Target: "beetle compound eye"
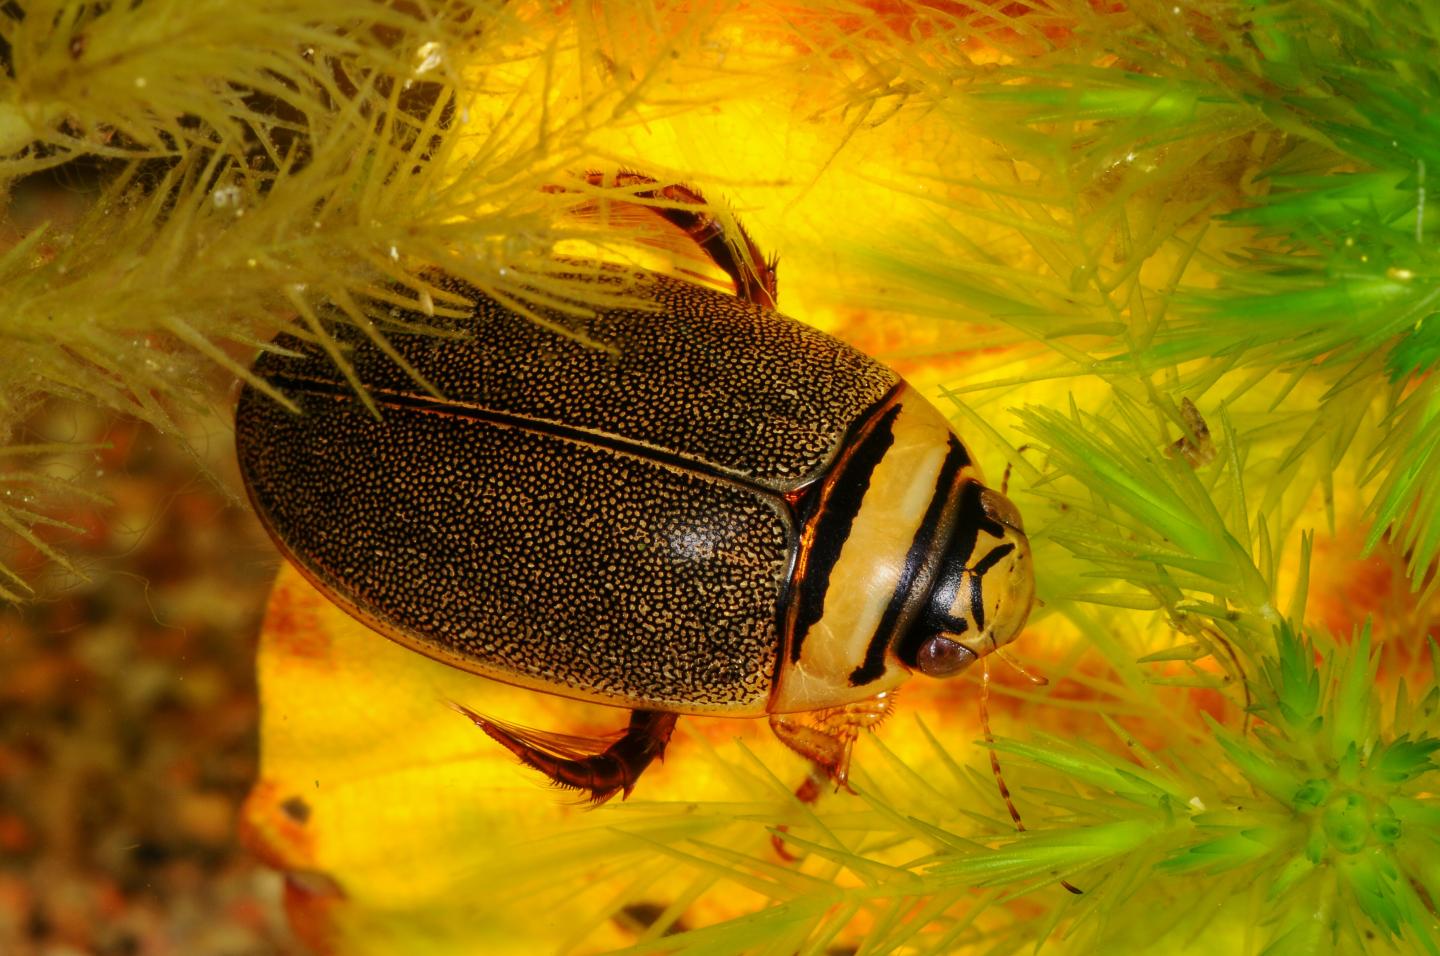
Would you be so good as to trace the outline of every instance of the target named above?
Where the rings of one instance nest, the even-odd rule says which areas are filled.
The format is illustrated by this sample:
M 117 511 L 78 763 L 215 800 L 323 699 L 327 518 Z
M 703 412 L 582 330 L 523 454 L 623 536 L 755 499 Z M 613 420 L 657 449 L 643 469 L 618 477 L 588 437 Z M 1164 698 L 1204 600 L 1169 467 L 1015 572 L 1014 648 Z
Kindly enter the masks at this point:
M 981 506 L 986 516 L 1017 532 L 1024 532 L 1023 520 L 1018 509 L 1006 496 L 986 487 L 981 493 Z
M 937 636 L 929 639 L 920 647 L 916 660 L 917 669 L 922 673 L 933 678 L 944 678 L 958 674 L 977 660 L 977 655 L 969 649 L 950 639 Z

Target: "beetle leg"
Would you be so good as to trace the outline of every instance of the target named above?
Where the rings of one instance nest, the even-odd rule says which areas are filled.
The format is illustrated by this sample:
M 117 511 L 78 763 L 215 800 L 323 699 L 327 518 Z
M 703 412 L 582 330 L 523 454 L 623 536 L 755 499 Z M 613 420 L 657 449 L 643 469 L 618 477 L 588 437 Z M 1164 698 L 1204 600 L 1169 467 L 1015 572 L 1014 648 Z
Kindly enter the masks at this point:
M 774 310 L 777 300 L 776 260 L 766 259 L 742 225 L 735 222 L 736 236 L 729 235 L 723 221 L 706 209 L 707 201 L 697 189 L 681 184 L 661 184 L 652 177 L 632 171 L 622 171 L 612 177 L 598 171 L 587 171 L 583 177 L 589 185 L 600 187 L 609 186 L 634 189 L 633 194 L 637 199 L 660 200 L 683 205 L 679 207 L 646 207 L 687 235 L 713 263 L 731 278 L 738 298 Z
M 628 797 L 640 775 L 655 758 L 663 756 L 677 719 L 674 713 L 634 709 L 628 729 L 600 752 L 586 754 L 584 744 L 600 745 L 604 740 L 593 741 L 548 734 L 497 722 L 457 704 L 456 708 L 490 736 L 513 753 L 524 764 L 544 774 L 560 786 L 588 792 L 596 805 L 606 802 L 619 792 Z
M 818 764 L 812 763 L 811 770 L 807 775 L 805 780 L 794 792 L 795 799 L 806 805 L 816 803 L 822 792 L 821 775 L 822 771 Z M 771 836 L 771 843 L 777 855 L 788 864 L 798 861 L 802 855 L 790 851 L 784 841 L 790 830 L 789 824 L 781 824 Z
M 849 789 L 848 774 L 852 749 L 860 731 L 878 726 L 892 711 L 895 691 L 886 691 L 864 700 L 839 707 L 794 714 L 775 714 L 770 716 L 770 728 L 783 743 L 812 762 L 812 770 L 795 792 L 796 799 L 805 804 L 814 804 L 822 794 L 821 779 L 827 777 L 838 787 Z M 771 839 L 776 853 L 788 863 L 800 858 L 786 847 L 784 839 L 790 827 L 781 825 Z
M 849 789 L 848 776 L 852 747 L 861 730 L 874 728 L 890 714 L 895 696 L 894 691 L 886 691 L 867 699 L 838 707 L 794 714 L 775 714 L 770 717 L 770 728 L 788 747 L 811 760 L 836 786 Z M 797 795 L 803 799 L 819 789 L 802 786 Z M 811 795 L 805 802 L 814 802 Z

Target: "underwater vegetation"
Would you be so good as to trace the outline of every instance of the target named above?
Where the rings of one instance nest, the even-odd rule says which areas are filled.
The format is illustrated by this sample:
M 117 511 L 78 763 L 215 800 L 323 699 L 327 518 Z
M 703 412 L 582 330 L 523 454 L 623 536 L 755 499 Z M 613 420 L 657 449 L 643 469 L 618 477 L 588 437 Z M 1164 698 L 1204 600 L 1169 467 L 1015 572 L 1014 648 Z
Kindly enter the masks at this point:
M 162 2 L 130 5 L 36 1 L 1 10 L 0 172 L 8 199 L 0 270 L 0 591 L 7 627 L 93 666 L 85 617 L 41 612 L 125 574 L 121 515 L 134 514 L 111 414 L 165 448 L 244 515 L 227 450 L 232 394 L 258 348 L 284 328 L 333 344 L 323 322 L 342 320 L 379 343 L 414 331 L 395 315 L 463 309 L 433 277 L 446 272 L 528 316 L 542 307 L 578 314 L 619 299 L 569 277 L 556 256 L 585 255 L 703 274 L 626 187 L 583 175 L 628 169 L 699 188 L 779 260 L 779 306 L 896 367 L 942 409 L 1026 517 L 1040 600 L 1013 652 L 1028 673 L 992 661 L 987 683 L 907 684 L 893 719 L 857 743 L 852 793 L 795 801 L 804 768 L 755 722 L 687 720 L 635 796 L 589 812 L 542 786 L 447 705 L 450 700 L 522 724 L 593 733 L 620 727 L 622 714 L 484 683 L 376 638 L 282 569 L 254 655 L 225 653 L 231 668 L 259 667 L 259 757 L 237 826 L 245 847 L 278 873 L 291 931 L 315 952 L 951 953 L 955 952 L 1434 953 L 1440 950 L 1440 659 L 1435 644 L 1440 517 L 1439 256 L 1427 201 L 1430 170 L 1440 169 L 1440 13 L 1428 2 L 761 2 L 526 3 Z M 30 883 L 53 848 L 5 841 L 32 813 L 22 736 L 37 718 L 20 680 L 0 680 L 0 889 Z M 250 561 L 244 602 L 188 597 L 195 628 L 222 615 L 239 648 L 253 640 L 268 552 L 253 524 L 232 516 L 223 525 Z M 1016 831 L 990 773 L 993 748 L 1027 829 Z M 164 728 L 138 707 L 129 748 L 156 747 Z M 166 609 L 175 586 L 158 560 L 137 569 Z M 223 547 L 169 549 L 170 563 L 224 562 Z

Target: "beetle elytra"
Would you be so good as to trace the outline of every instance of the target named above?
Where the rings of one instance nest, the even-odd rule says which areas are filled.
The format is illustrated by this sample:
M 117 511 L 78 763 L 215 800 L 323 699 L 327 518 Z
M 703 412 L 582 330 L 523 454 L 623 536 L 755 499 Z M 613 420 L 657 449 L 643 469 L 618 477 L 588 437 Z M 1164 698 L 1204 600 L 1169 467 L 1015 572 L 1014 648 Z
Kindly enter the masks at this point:
M 545 317 L 613 351 L 552 331 L 453 279 L 447 286 L 475 303 L 464 320 L 403 318 L 446 326 L 460 336 L 391 335 L 390 346 L 444 395 L 434 398 L 368 338 L 338 323 L 332 330 L 382 415 L 372 416 L 320 345 L 287 334 L 257 360 L 254 370 L 301 406 L 297 416 L 248 386 L 238 404 L 236 430 L 241 473 L 261 519 L 284 553 L 332 600 L 378 632 L 412 649 L 477 674 L 541 691 L 631 709 L 625 736 L 588 747 L 465 712 L 524 762 L 600 801 L 630 787 L 665 746 L 678 715 L 767 716 L 779 738 L 843 785 L 856 734 L 888 713 L 892 690 L 913 672 L 948 678 L 1017 636 L 1028 616 L 1034 591 L 1029 548 L 1019 513 L 1005 496 L 985 486 L 966 448 L 940 413 L 892 371 L 839 341 L 774 311 L 775 277 L 743 233 L 733 242 L 701 208 L 697 192 L 627 173 L 638 198 L 669 201 L 656 211 L 686 232 L 735 281 L 737 296 L 665 275 L 639 275 L 650 310 L 606 309 L 582 319 L 556 312 Z M 589 281 L 619 283 L 618 267 L 575 263 Z

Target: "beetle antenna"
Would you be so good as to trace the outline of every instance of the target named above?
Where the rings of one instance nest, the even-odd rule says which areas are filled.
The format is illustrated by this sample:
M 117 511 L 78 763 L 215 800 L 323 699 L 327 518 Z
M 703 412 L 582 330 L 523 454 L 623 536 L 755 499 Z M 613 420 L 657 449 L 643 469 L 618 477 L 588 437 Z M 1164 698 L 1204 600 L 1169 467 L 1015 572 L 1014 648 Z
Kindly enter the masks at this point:
M 1004 495 L 1008 494 L 1008 484 L 1011 476 L 1013 465 L 1013 461 L 1007 461 L 1002 477 L 1000 489 L 1000 493 Z M 1018 456 L 1031 447 L 1026 443 L 1015 449 L 1015 454 Z
M 1006 806 L 1018 832 L 1026 832 L 1027 828 L 1004 780 L 998 753 L 994 746 L 995 741 L 990 725 L 988 707 L 990 683 L 990 671 L 988 657 L 982 657 L 982 680 L 979 704 L 980 722 L 989 753 L 991 767 L 1000 795 Z M 1059 882 L 1068 891 L 1077 895 L 1084 895 L 1082 891 L 1063 878 Z M 1034 678 L 1008 658 L 1006 662 L 1013 665 L 1033 681 Z
M 1248 735 L 1254 706 L 1250 683 L 1246 676 L 1244 666 L 1232 642 L 1219 631 L 1213 627 L 1206 625 L 1201 627 L 1201 633 L 1217 642 L 1219 646 L 1223 648 L 1232 664 L 1244 698 L 1242 730 L 1242 735 Z M 1212 650 L 1212 656 L 1219 658 Z
M 998 648 L 992 652 L 1033 685 L 1040 687 L 1048 686 L 1049 682 L 1045 676 L 1030 672 L 1004 649 Z

